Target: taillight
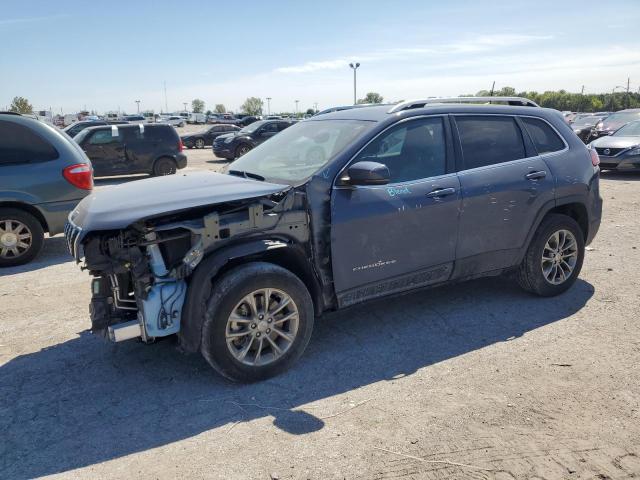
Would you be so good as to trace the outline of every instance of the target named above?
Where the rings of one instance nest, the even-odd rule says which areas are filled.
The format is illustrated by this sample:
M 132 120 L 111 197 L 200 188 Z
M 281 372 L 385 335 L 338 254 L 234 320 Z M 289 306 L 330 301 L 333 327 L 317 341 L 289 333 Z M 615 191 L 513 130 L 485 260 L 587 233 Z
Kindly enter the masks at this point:
M 178 148 L 179 152 L 182 152 L 183 151 L 184 147 L 182 140 L 183 139 L 179 139 Z
M 78 188 L 86 190 L 92 190 L 93 186 L 93 173 L 91 165 L 84 163 L 70 165 L 64 169 L 62 173 L 64 178 L 71 184 Z
M 591 157 L 592 164 L 594 167 L 599 165 L 600 163 L 599 155 L 598 154 L 595 149 L 596 148 L 589 148 L 589 150 Z

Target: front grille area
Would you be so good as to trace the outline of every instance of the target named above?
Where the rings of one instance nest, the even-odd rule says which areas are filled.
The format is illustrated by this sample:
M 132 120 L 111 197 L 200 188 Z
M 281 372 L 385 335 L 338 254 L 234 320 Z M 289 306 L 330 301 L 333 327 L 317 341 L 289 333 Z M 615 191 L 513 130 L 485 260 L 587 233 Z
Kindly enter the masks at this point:
M 607 156 L 611 157 L 616 155 L 625 150 L 627 149 L 625 148 L 596 148 L 598 155 Z
M 82 229 L 81 229 L 68 221 L 65 223 L 64 232 L 67 243 L 67 246 L 70 253 L 76 261 L 80 261 L 80 255 L 78 241 Z

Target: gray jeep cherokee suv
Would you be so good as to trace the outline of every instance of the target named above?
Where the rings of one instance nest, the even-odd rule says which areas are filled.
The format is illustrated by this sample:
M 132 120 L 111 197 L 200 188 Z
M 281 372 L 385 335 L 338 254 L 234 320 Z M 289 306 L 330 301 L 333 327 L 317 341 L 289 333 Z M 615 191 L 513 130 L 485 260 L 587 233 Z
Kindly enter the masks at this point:
M 54 235 L 62 232 L 68 215 L 82 198 L 89 194 L 93 186 L 91 163 L 82 150 L 68 137 L 53 127 L 27 117 L 10 113 L 0 113 L 0 267 L 24 264 L 36 257 L 43 245 L 45 232 Z
M 597 152 L 586 148 L 557 111 L 540 108 L 524 98 L 493 98 L 508 105 L 488 105 L 486 99 L 458 99 L 454 102 L 485 102 L 479 105 L 449 103 L 447 99 L 406 102 L 396 105 L 349 109 L 319 115 L 292 126 L 230 164 L 226 174 L 203 172 L 140 181 L 99 192 L 84 200 L 70 215 L 66 233 L 71 253 L 93 274 L 91 310 L 92 329 L 115 341 L 139 337 L 144 341 L 176 333 L 184 351 L 201 352 L 209 363 L 224 376 L 245 382 L 263 379 L 281 372 L 301 355 L 310 338 L 314 319 L 323 313 L 384 296 L 481 276 L 513 272 L 523 289 L 542 296 L 558 295 L 574 284 L 583 263 L 585 247 L 598 232 L 602 205 Z

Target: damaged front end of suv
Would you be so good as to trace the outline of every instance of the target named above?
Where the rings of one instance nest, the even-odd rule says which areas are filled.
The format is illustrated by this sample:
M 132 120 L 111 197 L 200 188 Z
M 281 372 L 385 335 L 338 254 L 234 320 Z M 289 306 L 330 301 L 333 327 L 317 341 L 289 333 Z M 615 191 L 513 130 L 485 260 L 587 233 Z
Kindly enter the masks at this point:
M 139 337 L 145 342 L 178 333 L 187 350 L 198 350 L 199 324 L 184 328 L 184 308 L 191 276 L 204 257 L 217 249 L 222 249 L 232 241 L 235 249 L 246 245 L 244 254 L 260 248 L 267 250 L 281 248 L 291 244 L 302 245 L 308 240 L 307 215 L 300 198 L 290 186 L 258 182 L 228 175 L 201 172 L 196 175 L 159 178 L 113 188 L 87 198 L 70 215 L 65 232 L 70 252 L 79 263 L 84 257 L 84 267 L 93 276 L 90 308 L 92 331 L 116 342 Z M 233 254 L 225 254 L 225 260 L 229 260 Z

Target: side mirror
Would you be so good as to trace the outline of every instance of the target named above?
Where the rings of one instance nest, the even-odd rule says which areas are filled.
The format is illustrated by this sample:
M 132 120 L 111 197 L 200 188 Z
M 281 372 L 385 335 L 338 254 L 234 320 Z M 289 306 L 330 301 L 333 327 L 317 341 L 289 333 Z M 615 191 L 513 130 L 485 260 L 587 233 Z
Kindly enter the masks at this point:
M 370 161 L 360 161 L 350 166 L 347 171 L 348 178 L 343 178 L 344 183 L 352 185 L 384 185 L 390 182 L 390 173 L 388 167 L 381 163 Z

